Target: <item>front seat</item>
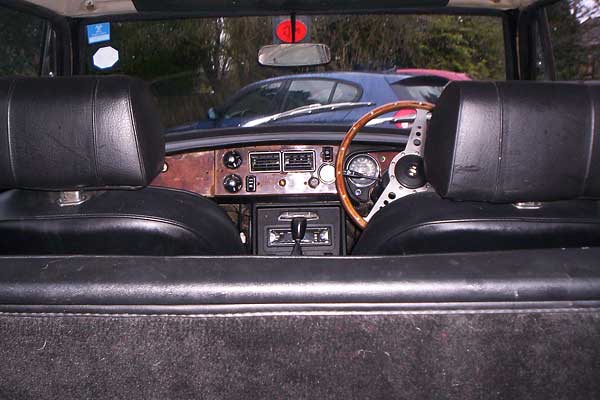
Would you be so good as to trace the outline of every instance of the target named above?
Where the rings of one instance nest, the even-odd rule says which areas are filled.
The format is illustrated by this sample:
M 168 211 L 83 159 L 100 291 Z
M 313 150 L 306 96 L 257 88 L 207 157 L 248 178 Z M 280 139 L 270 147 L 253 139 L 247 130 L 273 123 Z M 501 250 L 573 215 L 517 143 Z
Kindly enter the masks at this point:
M 233 223 L 219 207 L 208 199 L 183 191 L 146 187 L 161 170 L 164 162 L 164 135 L 151 93 L 144 82 L 124 76 L 110 77 L 36 78 L 0 79 L 0 185 L 4 190 L 0 195 L 0 255 L 149 255 L 160 256 L 183 255 L 224 255 L 244 253 L 244 249 Z
M 426 178 L 435 191 L 410 195 L 393 202 L 375 215 L 352 252 L 357 255 L 389 255 L 450 252 L 582 247 L 600 246 L 600 207 L 596 199 L 600 198 L 600 84 L 521 82 L 454 82 L 448 86 L 440 98 L 432 116 L 424 156 Z

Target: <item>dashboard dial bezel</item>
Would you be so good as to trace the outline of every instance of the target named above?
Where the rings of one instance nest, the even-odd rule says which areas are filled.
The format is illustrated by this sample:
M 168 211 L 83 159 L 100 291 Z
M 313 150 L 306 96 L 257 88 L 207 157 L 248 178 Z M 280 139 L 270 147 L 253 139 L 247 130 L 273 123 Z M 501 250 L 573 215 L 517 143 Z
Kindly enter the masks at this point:
M 377 159 L 371 155 L 367 153 L 356 153 L 349 157 L 346 163 L 345 167 L 346 171 L 350 169 L 350 165 L 358 158 L 365 158 L 369 159 L 373 162 L 376 167 L 377 172 L 376 177 L 377 179 L 373 180 L 368 183 L 360 183 L 355 181 L 355 179 L 366 179 L 364 178 L 357 178 L 347 177 L 347 180 L 354 186 L 358 188 L 367 188 L 373 186 L 381 176 L 381 167 Z

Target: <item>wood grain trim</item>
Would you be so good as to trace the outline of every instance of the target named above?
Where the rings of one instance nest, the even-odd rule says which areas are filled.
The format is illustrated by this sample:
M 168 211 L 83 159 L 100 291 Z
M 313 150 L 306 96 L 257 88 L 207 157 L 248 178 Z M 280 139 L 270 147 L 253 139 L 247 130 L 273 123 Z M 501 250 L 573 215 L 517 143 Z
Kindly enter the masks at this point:
M 322 145 L 279 145 L 275 146 L 260 146 L 193 152 L 165 157 L 166 170 L 157 176 L 151 185 L 154 186 L 185 190 L 209 197 L 254 196 L 333 194 L 337 193 L 335 182 L 327 183 L 322 182 L 314 189 L 308 186 L 308 180 L 313 176 L 317 176 L 319 167 L 325 164 L 322 160 L 321 155 Z M 234 195 L 224 190 L 222 182 L 226 175 L 235 173 L 241 176 L 243 180 L 249 175 L 248 160 L 247 155 L 252 152 L 269 151 L 280 151 L 315 150 L 317 158 L 317 166 L 316 171 L 303 173 L 263 173 L 251 174 L 257 177 L 257 192 L 246 192 L 245 188 L 240 192 Z M 242 166 L 236 170 L 230 170 L 225 167 L 222 162 L 223 155 L 230 150 L 235 150 L 241 153 L 244 160 Z M 368 153 L 378 161 L 382 173 L 386 171 L 396 152 L 378 152 L 374 151 Z M 326 146 L 333 148 L 334 161 L 338 150 L 338 146 Z M 285 187 L 278 184 L 283 178 L 286 182 Z
M 215 196 L 215 151 L 206 151 L 204 152 L 195 152 L 165 157 L 166 170 L 157 176 L 151 185 L 154 186 L 180 189 L 190 191 L 204 196 L 211 197 Z
M 393 159 L 398 153 L 397 151 L 392 152 L 390 151 L 384 151 L 380 152 L 370 152 L 366 153 L 375 159 L 379 165 L 380 170 L 381 174 L 388 170 L 390 164 Z
M 228 174 L 237 174 L 245 181 L 247 175 L 255 176 L 257 181 L 257 192 L 246 192 L 245 188 L 240 192 L 234 195 L 239 196 L 309 195 L 316 194 L 337 194 L 334 182 L 324 182 L 320 181 L 318 186 L 314 188 L 310 187 L 308 183 L 311 177 L 318 177 L 319 168 L 325 164 L 322 160 L 322 145 L 278 145 L 274 146 L 258 146 L 217 150 L 215 158 L 217 162 L 215 174 L 216 185 L 215 196 L 233 196 L 226 191 L 221 183 Z M 293 172 L 251 173 L 249 166 L 249 154 L 257 152 L 309 151 L 314 150 L 316 154 L 316 169 L 312 172 Z M 226 168 L 220 161 L 225 153 L 231 150 L 236 150 L 241 154 L 243 162 L 239 169 L 233 170 Z M 334 160 L 337 150 L 337 146 L 325 146 L 334 148 Z

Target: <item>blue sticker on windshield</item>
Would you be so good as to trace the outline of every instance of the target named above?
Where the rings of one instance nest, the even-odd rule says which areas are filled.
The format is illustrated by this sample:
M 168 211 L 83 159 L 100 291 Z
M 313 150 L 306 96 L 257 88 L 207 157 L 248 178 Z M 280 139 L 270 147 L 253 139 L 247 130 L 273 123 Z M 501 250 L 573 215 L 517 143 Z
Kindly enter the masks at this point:
M 87 25 L 88 44 L 92 44 L 111 40 L 110 39 L 110 23 L 97 23 L 99 24 Z

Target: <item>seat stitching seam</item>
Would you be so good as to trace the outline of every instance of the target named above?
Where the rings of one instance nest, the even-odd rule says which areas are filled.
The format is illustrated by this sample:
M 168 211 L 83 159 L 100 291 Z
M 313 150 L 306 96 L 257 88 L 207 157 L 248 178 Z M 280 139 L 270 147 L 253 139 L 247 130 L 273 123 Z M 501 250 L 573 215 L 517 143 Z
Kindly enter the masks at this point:
M 146 175 L 142 159 L 141 151 L 139 142 L 138 138 L 138 134 L 133 110 L 131 94 L 131 90 L 132 82 L 130 82 L 128 86 L 128 92 L 127 99 L 131 125 L 133 130 L 137 153 L 138 163 L 140 168 L 140 172 L 143 182 L 146 182 Z
M 461 137 L 461 128 L 463 108 L 463 104 L 461 100 L 462 94 L 462 90 L 459 86 L 458 90 L 459 92 L 459 101 L 458 120 L 456 129 L 455 140 L 453 148 L 452 161 L 451 160 L 449 185 L 446 194 L 448 195 L 453 185 L 454 176 L 457 151 Z
M 324 310 L 316 311 L 269 311 L 247 312 L 215 313 L 206 312 L 190 313 L 153 313 L 117 312 L 111 313 L 107 312 L 103 313 L 83 312 L 22 312 L 0 311 L 0 317 L 21 317 L 28 318 L 51 317 L 98 317 L 121 318 L 126 317 L 163 318 L 167 317 L 174 318 L 194 318 L 203 319 L 253 317 L 317 316 L 323 317 L 345 315 L 361 316 L 378 315 L 428 314 L 433 313 L 458 315 L 462 314 L 497 313 L 528 313 L 532 312 L 546 313 L 563 312 L 567 313 L 576 312 L 597 312 L 600 308 L 596 307 L 579 307 L 575 308 L 563 307 L 556 307 L 554 308 L 527 308 L 523 309 L 503 308 L 496 310 L 477 309 L 471 310 L 441 310 L 437 311 L 427 310 L 396 310 L 352 311 L 336 310 L 338 311 L 328 311 Z
M 92 93 L 92 131 L 93 135 L 92 136 L 93 145 L 94 161 L 93 159 L 94 165 L 94 171 L 97 182 L 100 183 L 100 179 L 98 171 L 98 166 L 97 141 L 96 116 L 96 104 L 97 94 L 99 83 L 99 79 L 95 79 L 94 87 Z
M 11 139 L 12 135 L 11 128 L 12 121 L 11 120 L 11 116 L 12 100 L 14 92 L 16 85 L 16 80 L 11 80 L 9 88 L 8 100 L 7 111 L 7 137 L 8 153 L 9 163 L 13 180 L 13 183 L 16 187 L 17 181 L 14 163 L 13 151 L 12 146 L 13 144 Z
M 586 85 L 586 92 L 588 96 L 590 106 L 591 116 L 590 122 L 591 124 L 590 134 L 588 146 L 588 154 L 586 166 L 586 171 L 581 190 L 580 194 L 582 197 L 585 193 L 585 188 L 586 188 L 590 173 L 593 154 L 593 149 L 595 140 L 595 128 L 596 122 L 595 118 L 594 101 L 591 94 L 590 88 Z
M 493 198 L 495 199 L 498 194 L 500 183 L 500 179 L 502 167 L 503 155 L 503 147 L 504 125 L 504 108 L 503 97 L 501 96 L 499 88 L 496 82 L 492 82 L 496 93 L 498 105 L 500 106 L 500 131 L 498 141 L 498 163 L 496 171 L 496 178 L 494 184 L 494 189 Z

